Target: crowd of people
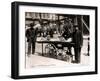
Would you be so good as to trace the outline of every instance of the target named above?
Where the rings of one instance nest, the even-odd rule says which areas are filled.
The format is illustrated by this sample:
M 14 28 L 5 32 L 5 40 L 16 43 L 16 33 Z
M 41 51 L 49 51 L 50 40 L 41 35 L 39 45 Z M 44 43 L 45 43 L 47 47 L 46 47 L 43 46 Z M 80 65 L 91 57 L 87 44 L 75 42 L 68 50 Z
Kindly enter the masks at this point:
M 67 18 L 65 18 L 62 22 L 59 23 L 61 24 L 57 24 L 53 22 L 52 24 L 52 22 L 46 23 L 41 24 L 39 21 L 33 21 L 35 22 L 30 24 L 30 28 L 26 30 L 26 36 L 28 44 L 28 53 L 26 54 L 30 55 L 31 53 L 31 47 L 32 49 L 32 54 L 34 54 L 35 50 L 35 45 L 36 39 L 38 36 L 41 37 L 47 37 L 49 34 L 50 38 L 53 38 L 54 34 L 58 34 L 58 33 L 66 40 L 70 37 L 72 38 L 72 42 L 76 45 L 74 47 L 75 57 L 75 61 L 72 62 L 75 63 L 80 63 L 80 59 L 81 49 L 83 41 L 83 37 L 81 31 L 79 30 L 79 26 L 77 25 L 75 25 L 72 23 L 70 18 L 65 19 Z

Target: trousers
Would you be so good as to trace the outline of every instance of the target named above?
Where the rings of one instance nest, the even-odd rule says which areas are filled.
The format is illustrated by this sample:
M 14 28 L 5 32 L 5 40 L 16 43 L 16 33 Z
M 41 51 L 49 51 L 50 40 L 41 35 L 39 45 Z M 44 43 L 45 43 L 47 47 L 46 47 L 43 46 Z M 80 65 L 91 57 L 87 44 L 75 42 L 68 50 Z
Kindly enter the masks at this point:
M 35 51 L 35 42 L 28 42 L 28 54 L 32 54 L 30 53 L 32 52 L 33 55 Z M 33 51 L 31 51 L 31 50 L 32 50 Z
M 75 61 L 79 63 L 80 63 L 81 57 L 81 47 L 77 47 L 79 48 L 75 47 L 74 49 L 75 53 Z

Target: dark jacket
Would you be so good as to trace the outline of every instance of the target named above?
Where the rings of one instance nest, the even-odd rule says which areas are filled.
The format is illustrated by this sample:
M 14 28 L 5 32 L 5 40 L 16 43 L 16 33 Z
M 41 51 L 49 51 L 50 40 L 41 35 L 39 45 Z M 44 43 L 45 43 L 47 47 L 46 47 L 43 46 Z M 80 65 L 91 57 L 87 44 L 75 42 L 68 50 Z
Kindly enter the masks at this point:
M 80 48 L 83 44 L 83 38 L 82 34 L 80 30 L 75 30 L 75 32 L 73 34 L 72 40 L 74 44 L 75 42 L 75 47 L 78 48 Z
M 69 28 L 67 26 L 65 27 L 64 28 L 64 33 L 63 31 L 62 35 L 66 40 L 71 37 L 71 33 Z
M 36 36 L 37 38 L 36 34 L 36 30 L 34 28 L 30 28 L 26 30 L 26 34 L 25 32 L 27 38 L 27 42 L 31 42 L 29 41 L 34 42 L 36 41 Z
M 62 35 L 66 40 L 71 37 L 71 35 L 68 31 L 64 31 L 64 33 Z

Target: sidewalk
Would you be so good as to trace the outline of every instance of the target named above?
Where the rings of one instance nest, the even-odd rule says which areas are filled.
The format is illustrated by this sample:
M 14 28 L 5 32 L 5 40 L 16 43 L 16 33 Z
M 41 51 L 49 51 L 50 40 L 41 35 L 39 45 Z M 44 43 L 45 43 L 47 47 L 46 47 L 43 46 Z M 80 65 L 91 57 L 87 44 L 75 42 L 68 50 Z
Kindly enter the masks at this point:
M 70 59 L 70 61 L 65 61 L 57 59 L 46 57 L 40 55 L 37 53 L 41 53 L 42 51 L 41 47 L 42 49 L 42 45 L 37 43 L 36 42 L 36 47 L 35 54 L 34 55 L 30 55 L 29 58 L 26 54 L 26 68 L 38 67 L 42 67 L 46 66 L 44 67 L 49 66 L 60 66 L 69 65 L 73 65 L 73 62 L 72 64 Z M 84 65 L 88 65 L 89 63 L 89 56 L 87 56 L 87 47 L 88 41 L 87 40 L 83 40 L 83 46 L 81 52 L 81 63 L 80 64 Z M 47 44 L 44 44 L 44 48 L 45 46 Z M 74 53 L 74 50 L 71 51 Z M 85 38 L 87 38 L 86 35 Z M 27 43 L 26 46 L 27 48 Z

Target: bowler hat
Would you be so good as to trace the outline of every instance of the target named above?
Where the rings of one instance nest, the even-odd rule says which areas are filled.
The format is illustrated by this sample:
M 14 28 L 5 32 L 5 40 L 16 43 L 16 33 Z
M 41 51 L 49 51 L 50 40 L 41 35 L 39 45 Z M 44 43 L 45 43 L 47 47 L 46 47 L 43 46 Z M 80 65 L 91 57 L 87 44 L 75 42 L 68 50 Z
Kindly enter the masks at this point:
M 78 27 L 78 23 L 77 25 L 74 25 L 74 27 Z

